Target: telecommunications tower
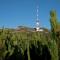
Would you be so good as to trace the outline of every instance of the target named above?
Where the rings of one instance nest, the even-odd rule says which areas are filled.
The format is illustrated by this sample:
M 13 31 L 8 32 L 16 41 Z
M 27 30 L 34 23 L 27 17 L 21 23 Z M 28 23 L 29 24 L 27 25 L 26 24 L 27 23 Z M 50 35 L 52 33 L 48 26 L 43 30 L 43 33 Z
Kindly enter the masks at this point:
M 39 17 L 38 19 L 39 15 L 38 12 L 39 14 L 39 7 L 37 5 L 37 13 L 36 24 L 36 31 L 44 31 L 41 29 L 40 28 Z
M 40 29 L 40 27 L 39 24 L 40 26 L 38 17 L 39 16 L 38 13 L 38 5 L 37 7 L 37 14 L 36 25 L 36 31 L 39 31 Z

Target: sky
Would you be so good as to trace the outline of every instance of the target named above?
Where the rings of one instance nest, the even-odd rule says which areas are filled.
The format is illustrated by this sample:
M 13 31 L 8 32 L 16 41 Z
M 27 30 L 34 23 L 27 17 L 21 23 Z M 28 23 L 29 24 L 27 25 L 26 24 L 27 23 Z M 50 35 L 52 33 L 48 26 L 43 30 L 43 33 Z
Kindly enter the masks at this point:
M 53 9 L 55 9 L 57 13 L 57 18 L 59 21 L 60 17 L 60 0 L 0 0 L 0 27 L 1 29 L 4 25 L 5 28 L 16 28 L 17 26 L 21 26 L 34 27 L 36 26 L 36 20 L 37 16 L 36 18 L 37 11 L 36 13 L 37 5 L 39 6 L 39 14 L 38 12 L 39 15 L 40 27 L 42 27 L 50 29 L 50 11 Z

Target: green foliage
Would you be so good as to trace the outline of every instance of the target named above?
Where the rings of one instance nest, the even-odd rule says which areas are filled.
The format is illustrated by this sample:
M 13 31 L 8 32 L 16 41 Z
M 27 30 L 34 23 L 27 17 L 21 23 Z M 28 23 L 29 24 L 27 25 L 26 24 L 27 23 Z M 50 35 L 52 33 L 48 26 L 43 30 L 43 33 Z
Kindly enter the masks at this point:
M 50 19 L 51 28 L 52 34 L 52 38 L 56 39 L 56 33 L 58 26 L 57 20 L 56 11 L 55 10 L 51 10 L 50 13 L 51 18 Z
M 60 60 L 60 24 L 59 24 L 57 19 L 56 12 L 57 11 L 53 10 L 50 12 L 51 20 L 50 18 L 51 27 L 51 31 L 52 35 L 51 35 L 53 40 L 55 40 L 57 45 L 58 50 L 57 48 L 58 51 L 59 59 Z M 55 42 L 54 43 L 55 45 Z
M 41 50 L 40 54 L 36 49 L 36 53 L 40 56 L 42 53 L 42 48 L 45 44 L 47 46 L 50 52 L 52 58 L 50 59 L 53 60 L 58 60 L 58 51 L 56 45 L 56 43 L 54 42 L 50 42 L 53 41 L 50 36 L 49 34 L 42 32 L 18 32 L 20 33 L 16 32 L 12 33 L 11 31 L 7 30 L 8 31 L 4 30 L 3 31 L 0 35 L 0 42 L 1 40 L 0 45 L 2 45 L 0 48 L 1 48 L 0 53 L 1 53 L 0 56 L 2 60 L 4 60 L 6 57 L 7 56 L 7 58 L 16 53 L 13 51 L 16 51 L 17 52 L 16 54 L 19 55 L 17 54 L 19 52 L 22 54 L 23 60 L 24 60 L 24 53 L 27 49 L 27 52 L 28 60 L 31 60 L 30 54 L 30 50 L 32 47 L 33 44 L 36 48 L 37 49 L 38 48 L 40 52 Z M 8 56 L 6 55 L 8 54 Z M 48 36 L 49 36 L 49 37 L 48 38 Z M 16 47 L 17 47 L 17 48 L 16 49 Z

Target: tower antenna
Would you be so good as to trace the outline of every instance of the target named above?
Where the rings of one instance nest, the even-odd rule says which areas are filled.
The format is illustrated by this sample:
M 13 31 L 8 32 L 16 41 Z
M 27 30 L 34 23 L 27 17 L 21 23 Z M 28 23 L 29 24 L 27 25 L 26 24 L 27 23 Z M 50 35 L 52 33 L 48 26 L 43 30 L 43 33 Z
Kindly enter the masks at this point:
M 38 13 L 39 11 L 38 10 L 38 5 L 37 8 L 37 21 L 38 19 L 38 15 L 39 17 Z
M 39 17 L 38 19 L 39 15 L 38 12 L 39 14 L 39 8 L 37 4 L 37 13 L 36 24 L 36 31 L 39 31 L 40 29 L 40 28 L 39 24 L 40 26 L 39 21 Z
M 39 13 L 38 15 L 39 11 L 39 6 L 37 4 L 37 12 L 36 10 L 37 14 L 36 23 L 36 31 L 42 31 L 44 30 L 40 29 L 40 25 L 39 18 Z

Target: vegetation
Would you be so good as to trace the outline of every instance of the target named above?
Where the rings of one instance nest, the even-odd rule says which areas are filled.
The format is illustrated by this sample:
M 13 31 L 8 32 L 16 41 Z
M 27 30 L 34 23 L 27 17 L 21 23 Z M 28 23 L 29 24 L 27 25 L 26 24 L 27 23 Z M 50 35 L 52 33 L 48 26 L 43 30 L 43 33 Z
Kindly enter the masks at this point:
M 51 11 L 50 13 L 51 17 L 50 21 L 51 25 L 51 31 L 47 33 L 45 32 L 38 32 L 34 31 L 36 32 L 30 32 L 32 31 L 28 32 L 29 31 L 23 32 L 15 32 L 9 29 L 3 29 L 5 28 L 1 29 L 0 30 L 0 60 L 59 60 L 59 56 L 58 52 L 60 51 L 59 49 L 60 49 L 58 46 L 59 46 L 58 41 L 59 41 L 59 37 L 57 37 L 57 33 L 56 28 L 57 30 L 58 25 L 56 17 L 56 15 L 55 11 Z

